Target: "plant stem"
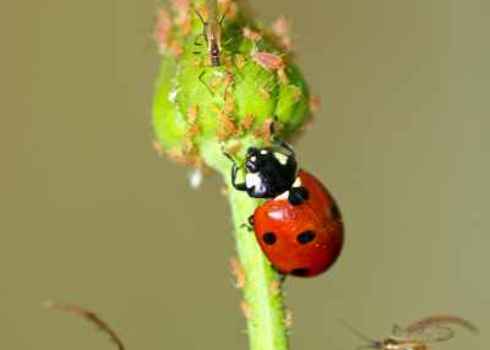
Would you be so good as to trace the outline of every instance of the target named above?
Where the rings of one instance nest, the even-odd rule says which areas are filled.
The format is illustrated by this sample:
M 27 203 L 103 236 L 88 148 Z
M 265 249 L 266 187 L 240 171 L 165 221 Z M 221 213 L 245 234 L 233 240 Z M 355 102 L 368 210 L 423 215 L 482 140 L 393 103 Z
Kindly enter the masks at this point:
M 203 153 L 208 162 L 223 175 L 228 191 L 234 229 L 234 236 L 239 260 L 245 276 L 245 281 L 242 291 L 244 299 L 243 311 L 247 320 L 247 326 L 250 346 L 250 350 L 288 350 L 287 328 L 285 322 L 285 310 L 282 289 L 283 276 L 276 272 L 262 252 L 253 232 L 247 226 L 249 217 L 260 203 L 260 201 L 250 198 L 246 193 L 235 190 L 232 185 L 230 177 L 231 163 L 221 154 L 221 150 L 212 142 L 203 147 Z
M 245 284 L 243 288 L 244 299 L 249 312 L 246 313 L 250 346 L 250 350 L 283 350 L 288 349 L 287 332 L 284 320 L 284 307 L 281 286 L 281 276 L 273 269 L 257 244 L 254 233 L 243 225 L 257 206 L 257 201 L 251 199 L 245 194 L 236 192 L 228 181 L 229 199 L 233 216 L 235 241 L 239 259 L 245 274 Z

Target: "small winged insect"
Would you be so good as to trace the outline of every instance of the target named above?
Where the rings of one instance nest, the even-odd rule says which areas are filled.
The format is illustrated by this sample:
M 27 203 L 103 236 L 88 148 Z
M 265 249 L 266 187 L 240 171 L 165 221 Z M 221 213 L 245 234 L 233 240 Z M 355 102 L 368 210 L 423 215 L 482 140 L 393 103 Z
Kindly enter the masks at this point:
M 208 18 L 206 22 L 203 17 L 194 7 L 194 11 L 201 21 L 203 25 L 203 36 L 207 44 L 207 48 L 210 62 L 211 66 L 216 67 L 221 65 L 221 25 L 225 17 L 226 12 L 218 19 L 217 0 L 207 0 Z M 198 45 L 197 41 L 195 45 Z
M 455 332 L 451 326 L 459 326 L 465 328 L 471 332 L 478 333 L 478 329 L 468 321 L 459 317 L 450 315 L 438 315 L 428 317 L 412 323 L 405 328 L 395 325 L 391 335 L 381 340 L 372 339 L 366 336 L 348 324 L 343 322 L 346 327 L 353 333 L 368 343 L 356 349 L 401 350 L 430 350 L 429 344 L 447 341 L 454 337 Z

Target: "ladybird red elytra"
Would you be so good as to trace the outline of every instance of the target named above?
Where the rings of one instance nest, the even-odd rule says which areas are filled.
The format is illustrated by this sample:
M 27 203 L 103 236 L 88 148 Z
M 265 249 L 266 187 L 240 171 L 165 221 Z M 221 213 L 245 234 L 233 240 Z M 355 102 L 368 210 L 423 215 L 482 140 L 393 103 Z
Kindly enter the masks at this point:
M 307 198 L 299 204 L 292 204 L 285 195 L 270 199 L 256 209 L 251 220 L 258 243 L 273 266 L 281 273 L 304 277 L 310 277 L 315 276 L 327 270 L 337 259 L 340 254 L 343 244 L 343 225 L 340 212 L 333 198 L 319 180 L 304 170 L 300 170 L 298 176 L 300 184 L 308 193 Z

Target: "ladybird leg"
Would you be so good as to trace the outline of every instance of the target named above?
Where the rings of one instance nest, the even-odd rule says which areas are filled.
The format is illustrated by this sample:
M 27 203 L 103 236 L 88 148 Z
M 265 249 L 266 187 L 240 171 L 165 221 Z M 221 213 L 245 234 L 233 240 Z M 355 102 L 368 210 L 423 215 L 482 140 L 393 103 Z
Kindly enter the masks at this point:
M 246 223 L 244 223 L 240 225 L 240 229 L 241 228 L 247 229 L 250 233 L 251 232 L 255 231 L 253 229 L 253 227 Z
M 309 194 L 306 188 L 302 186 L 298 187 L 292 187 L 289 191 L 288 199 L 289 203 L 293 205 L 294 206 L 300 205 L 306 201 L 309 197 Z
M 237 183 L 237 176 L 239 168 L 239 167 L 236 162 L 230 154 L 226 152 L 226 151 L 223 144 L 221 146 L 222 153 L 233 163 L 231 174 L 232 184 L 235 189 L 241 191 L 246 191 L 247 189 L 245 183 Z
M 250 215 L 248 218 L 248 222 L 250 226 L 254 227 L 254 215 Z
M 232 184 L 235 189 L 239 191 L 246 191 L 247 189 L 246 184 L 244 183 L 237 183 L 237 175 L 239 168 L 236 163 L 234 163 L 232 169 L 231 178 L 232 176 Z

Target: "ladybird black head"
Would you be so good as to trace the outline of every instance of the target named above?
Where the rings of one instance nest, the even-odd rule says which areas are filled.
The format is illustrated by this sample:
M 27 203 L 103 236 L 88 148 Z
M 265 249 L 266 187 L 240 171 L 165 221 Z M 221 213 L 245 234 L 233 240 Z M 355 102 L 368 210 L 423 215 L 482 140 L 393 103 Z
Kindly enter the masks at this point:
M 297 174 L 297 162 L 294 153 L 291 148 L 280 145 L 276 145 L 271 147 L 265 147 L 261 148 L 253 147 L 248 148 L 245 163 L 247 174 L 251 174 L 246 179 L 246 190 L 250 196 L 260 198 L 273 198 L 289 190 L 295 181 Z

